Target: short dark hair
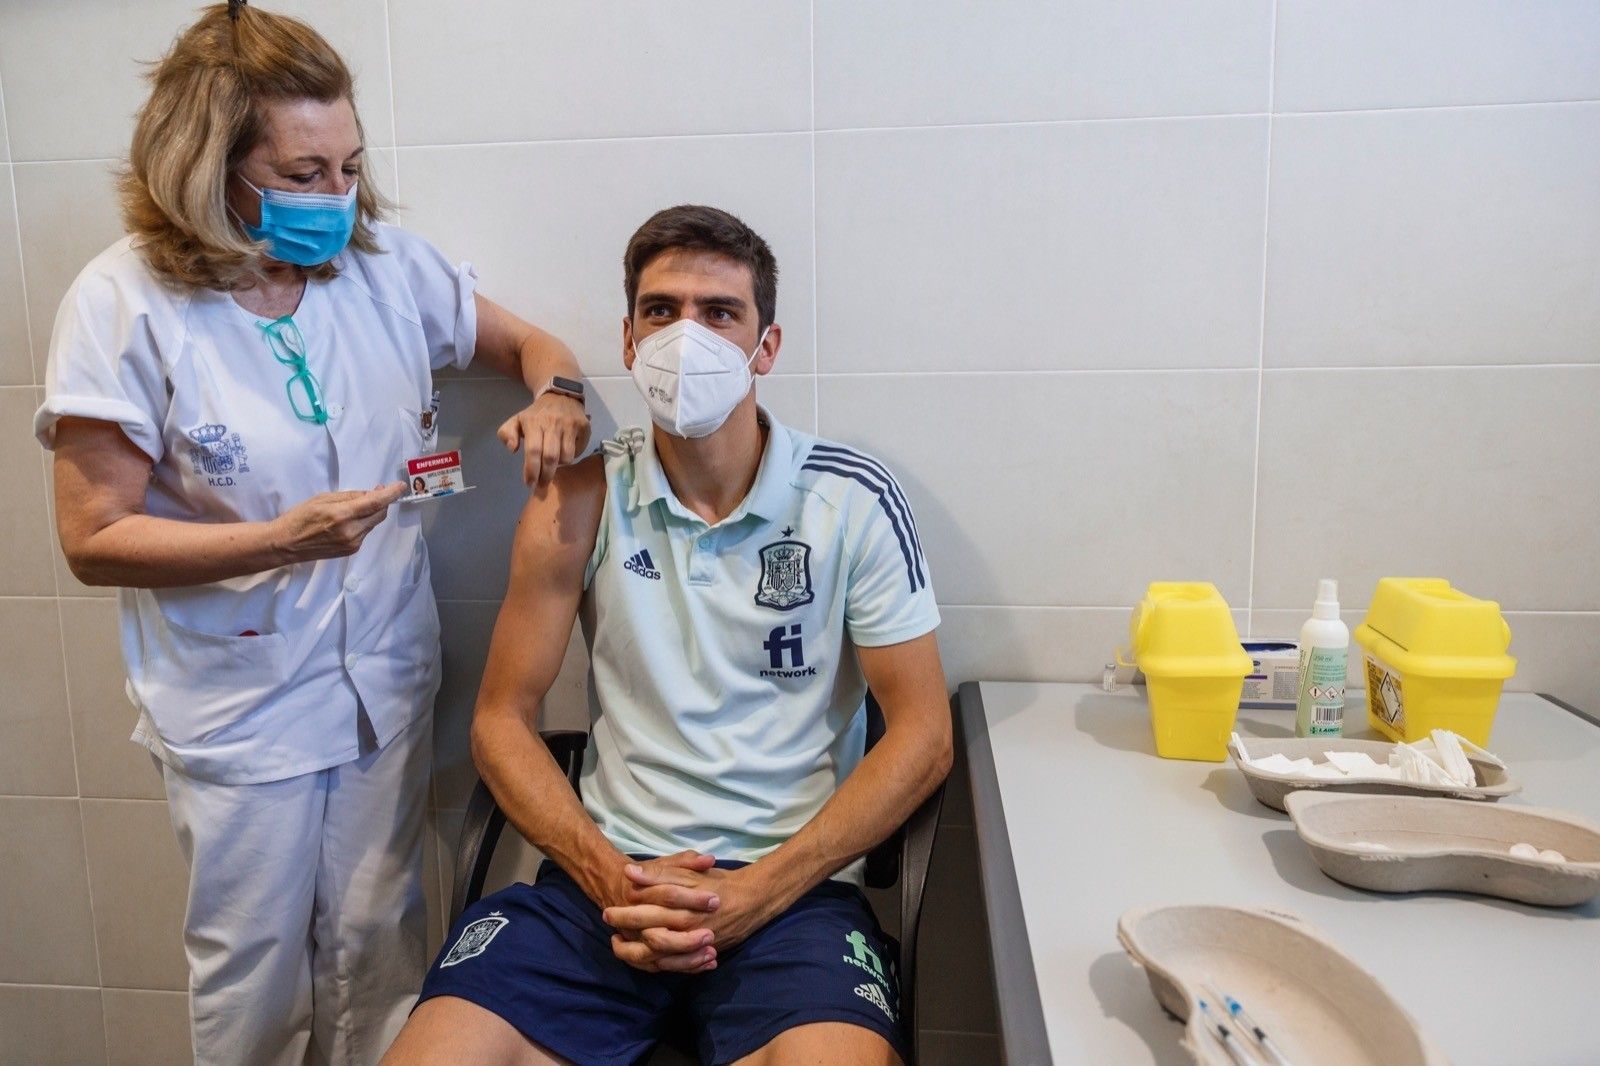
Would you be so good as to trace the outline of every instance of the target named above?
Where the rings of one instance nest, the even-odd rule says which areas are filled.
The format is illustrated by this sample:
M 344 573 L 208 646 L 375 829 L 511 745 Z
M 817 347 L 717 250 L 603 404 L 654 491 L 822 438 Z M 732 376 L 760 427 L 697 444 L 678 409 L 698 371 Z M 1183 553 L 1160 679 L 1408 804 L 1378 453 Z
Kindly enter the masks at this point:
M 758 329 L 764 329 L 774 321 L 778 272 L 775 258 L 766 241 L 739 218 L 723 210 L 703 205 L 680 205 L 657 212 L 636 231 L 628 243 L 624 256 L 625 291 L 629 316 L 633 313 L 641 273 L 659 254 L 678 249 L 712 252 L 744 264 L 750 270 L 758 317 Z

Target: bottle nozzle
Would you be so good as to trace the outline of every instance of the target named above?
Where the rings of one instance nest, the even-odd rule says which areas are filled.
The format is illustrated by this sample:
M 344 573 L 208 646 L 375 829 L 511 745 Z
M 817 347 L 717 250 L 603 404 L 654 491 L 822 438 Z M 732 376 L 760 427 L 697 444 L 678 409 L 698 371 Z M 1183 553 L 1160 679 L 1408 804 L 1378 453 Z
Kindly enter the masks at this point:
M 1325 578 L 1319 580 L 1316 600 L 1314 606 L 1313 617 L 1321 619 L 1337 619 L 1339 615 L 1338 588 L 1336 579 Z

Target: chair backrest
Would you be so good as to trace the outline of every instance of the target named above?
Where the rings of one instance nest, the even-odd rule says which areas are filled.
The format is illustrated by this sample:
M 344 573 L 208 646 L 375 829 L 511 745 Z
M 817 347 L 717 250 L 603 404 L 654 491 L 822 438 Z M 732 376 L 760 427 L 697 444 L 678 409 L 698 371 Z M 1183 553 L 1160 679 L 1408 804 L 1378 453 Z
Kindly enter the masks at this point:
M 469 800 L 457 846 L 449 921 L 452 926 L 467 906 L 480 899 L 496 846 L 506 823 L 505 816 L 485 783 L 479 779 Z M 540 735 L 572 786 L 576 791 L 588 736 L 584 731 L 545 731 Z

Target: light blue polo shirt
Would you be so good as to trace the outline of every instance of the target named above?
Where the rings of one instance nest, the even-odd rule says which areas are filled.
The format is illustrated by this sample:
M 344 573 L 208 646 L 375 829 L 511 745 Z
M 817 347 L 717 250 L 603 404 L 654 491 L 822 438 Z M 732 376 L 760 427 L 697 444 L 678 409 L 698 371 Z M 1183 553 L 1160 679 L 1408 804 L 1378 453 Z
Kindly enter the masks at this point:
M 755 482 L 742 504 L 713 527 L 678 502 L 661 467 L 650 431 L 626 429 L 605 444 L 606 504 L 586 574 L 583 619 L 591 650 L 590 697 L 591 735 L 580 782 L 585 807 L 610 841 L 625 854 L 667 854 L 690 847 L 726 859 L 753 861 L 782 844 L 812 818 L 863 757 L 865 683 L 854 648 L 900 643 L 935 630 L 940 618 L 911 510 L 899 486 L 880 462 L 858 451 L 788 429 L 763 410 L 759 416 L 769 432 Z

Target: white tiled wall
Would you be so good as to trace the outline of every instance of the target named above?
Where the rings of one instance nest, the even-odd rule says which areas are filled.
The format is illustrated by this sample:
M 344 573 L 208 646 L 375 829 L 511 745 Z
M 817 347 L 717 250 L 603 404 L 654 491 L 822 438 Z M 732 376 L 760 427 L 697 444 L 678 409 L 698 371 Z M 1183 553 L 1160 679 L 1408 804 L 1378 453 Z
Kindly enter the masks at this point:
M 951 678 L 1092 678 L 1150 578 L 1213 579 L 1258 634 L 1293 630 L 1320 575 L 1339 575 L 1352 618 L 1383 573 L 1438 573 L 1507 606 L 1522 664 L 1515 682 L 1600 711 L 1593 653 L 1600 644 L 1600 430 L 1600 5 L 1591 0 L 1113 1 L 777 0 L 759 5 L 408 0 L 281 1 L 262 5 L 311 17 L 354 65 L 378 180 L 400 195 L 404 222 L 478 267 L 485 291 L 572 342 L 598 391 L 597 432 L 642 417 L 620 363 L 621 248 L 635 225 L 660 205 L 701 200 L 734 209 L 770 238 L 780 261 L 784 354 L 761 393 L 782 418 L 876 451 L 893 464 L 917 510 L 947 619 L 941 635 Z M 0 570 L 0 804 L 0 1062 L 179 1062 L 186 1042 L 178 935 L 183 871 L 149 759 L 129 744 L 111 602 L 71 580 L 52 545 L 48 467 L 28 435 L 56 304 L 77 269 L 119 232 L 110 183 L 142 92 L 138 74 L 192 15 L 194 0 L 0 1 L 0 514 L 10 565 Z M 448 853 L 471 780 L 464 730 L 500 592 L 521 485 L 491 429 L 520 402 L 517 389 L 470 370 L 444 381 L 445 439 L 462 446 L 481 490 L 435 512 L 431 531 L 449 677 L 439 705 L 431 896 L 448 891 Z M 985 983 L 969 817 L 954 805 L 929 918 L 947 954 L 924 974 L 925 1062 L 977 1062 L 996 1055 L 992 1008 L 970 994 Z M 553 722 L 582 721 L 582 654 L 575 645 L 549 710 Z

